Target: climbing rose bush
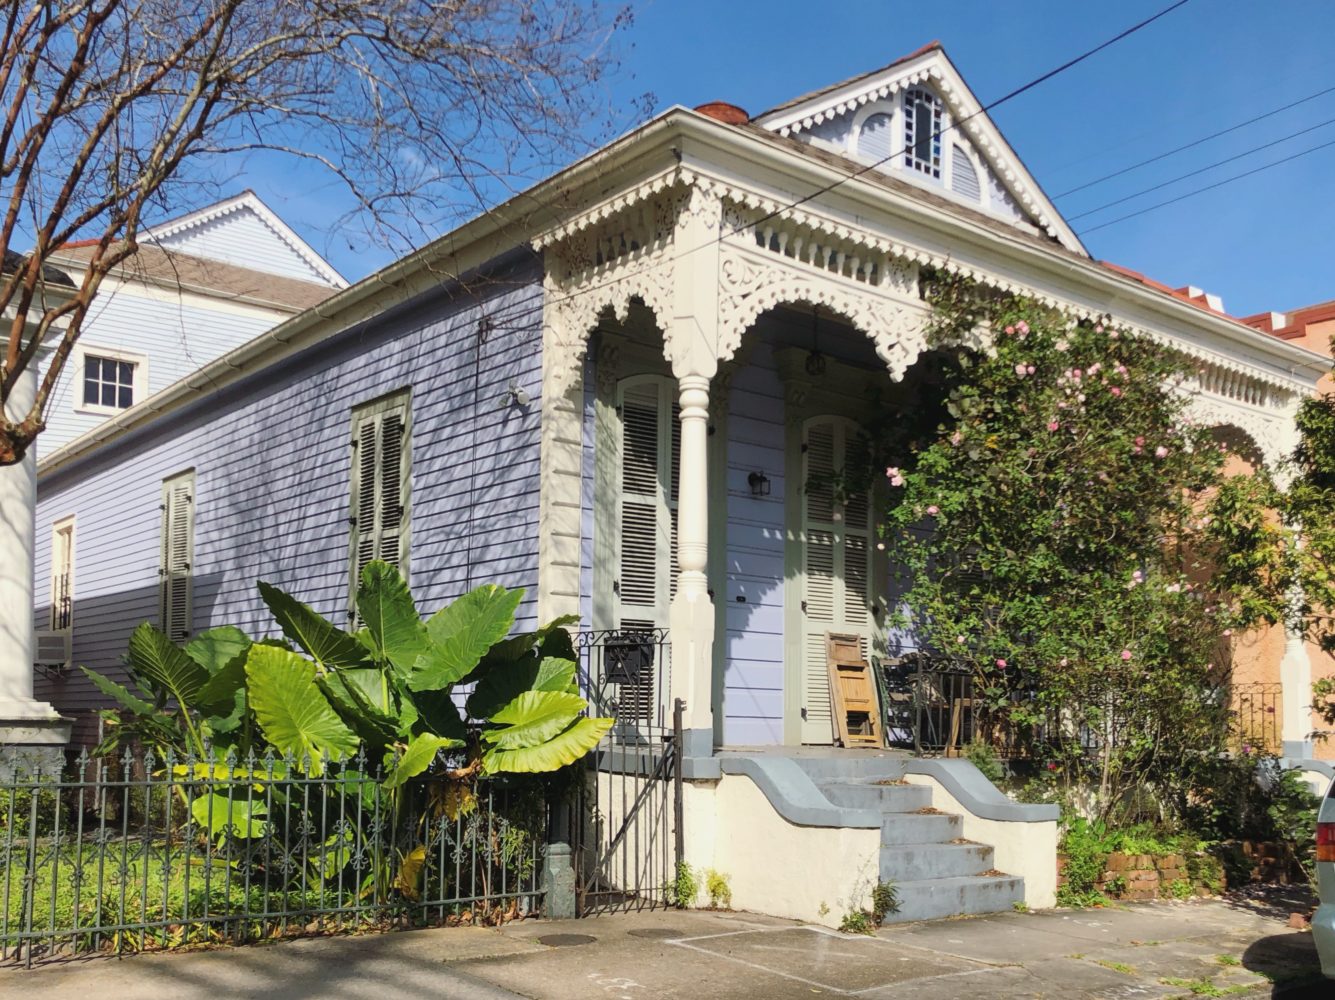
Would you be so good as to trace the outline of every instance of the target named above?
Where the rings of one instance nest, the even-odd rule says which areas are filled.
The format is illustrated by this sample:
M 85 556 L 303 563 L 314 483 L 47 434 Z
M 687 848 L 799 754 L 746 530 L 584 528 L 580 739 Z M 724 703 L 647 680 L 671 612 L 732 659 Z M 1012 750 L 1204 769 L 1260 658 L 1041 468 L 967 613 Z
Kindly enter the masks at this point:
M 1283 613 L 1282 532 L 1266 508 L 1275 498 L 1266 475 L 1225 477 L 1226 450 L 1213 431 L 1187 418 L 1191 369 L 1180 354 L 1103 321 L 1076 321 L 1026 299 L 985 295 L 966 282 L 936 280 L 932 286 L 933 340 L 944 352 L 928 367 L 938 403 L 921 407 L 916 425 L 901 412 L 872 425 L 869 451 L 886 497 L 884 541 L 903 571 L 897 583 L 902 623 L 917 630 L 921 644 L 973 673 L 982 703 L 975 710 L 994 725 L 993 739 L 1026 742 L 1047 759 L 1050 776 L 1094 813 L 1112 819 L 1186 809 L 1197 770 L 1226 746 L 1230 638 L 1235 631 L 1276 619 Z M 944 350 L 980 328 L 989 332 L 989 348 L 978 353 Z

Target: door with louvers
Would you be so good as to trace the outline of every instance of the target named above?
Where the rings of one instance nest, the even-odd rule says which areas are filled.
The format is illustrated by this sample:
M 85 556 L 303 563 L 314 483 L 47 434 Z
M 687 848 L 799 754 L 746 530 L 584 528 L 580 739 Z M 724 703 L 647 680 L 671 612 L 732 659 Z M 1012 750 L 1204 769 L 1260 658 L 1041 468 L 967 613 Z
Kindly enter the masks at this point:
M 679 411 L 673 379 L 648 374 L 623 380 L 618 386 L 616 404 L 619 426 L 617 454 L 617 526 L 614 534 L 613 627 L 630 634 L 667 627 L 677 574 L 676 542 L 677 488 L 680 441 Z M 659 664 L 623 680 L 618 695 L 623 714 L 634 718 L 651 719 L 660 693 L 653 690 Z
M 823 416 L 809 419 L 803 424 L 800 547 L 801 634 L 800 638 L 801 742 L 805 744 L 830 744 L 834 735 L 825 638 L 828 632 L 855 634 L 860 637 L 863 657 L 870 656 L 877 628 L 872 589 L 874 538 L 871 497 L 863 491 L 840 499 L 830 478 L 858 458 L 867 445 L 855 422 L 841 417 Z

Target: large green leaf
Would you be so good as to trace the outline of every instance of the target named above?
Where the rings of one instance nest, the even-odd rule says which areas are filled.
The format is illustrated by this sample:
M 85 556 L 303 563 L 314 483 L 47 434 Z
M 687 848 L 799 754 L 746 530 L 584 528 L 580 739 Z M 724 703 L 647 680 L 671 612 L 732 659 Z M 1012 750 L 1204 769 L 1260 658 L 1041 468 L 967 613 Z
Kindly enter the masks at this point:
M 315 682 L 317 670 L 314 664 L 289 651 L 256 643 L 249 652 L 246 664 L 250 704 L 265 738 L 281 753 L 293 755 L 299 764 L 314 774 L 322 773 L 325 759 L 336 760 L 352 754 L 357 749 L 358 739 L 336 712 Z
M 152 704 L 136 696 L 124 686 L 86 667 L 81 667 L 81 669 L 100 692 L 115 701 L 124 708 L 137 715 L 149 715 L 155 711 Z
M 438 735 L 461 740 L 465 738 L 467 730 L 459 710 L 450 690 L 417 692 L 412 695 L 412 700 L 419 714 L 420 720 L 427 729 Z
M 428 636 L 409 589 L 397 569 L 382 561 L 373 561 L 363 569 L 356 602 L 359 614 L 366 626 L 368 645 L 379 660 L 390 662 L 405 677 L 409 675 L 418 657 L 428 649 Z
M 451 685 L 470 673 L 492 646 L 506 636 L 513 624 L 515 612 L 524 590 L 509 591 L 497 585 L 488 585 L 474 590 L 437 612 L 427 623 L 430 645 L 417 659 L 408 685 L 414 690 L 439 690 Z
M 588 704 L 577 694 L 554 691 L 525 691 L 492 717 L 493 726 L 482 731 L 483 739 L 501 749 L 508 750 L 532 747 L 551 739 L 569 727 Z
M 402 728 L 395 717 L 380 711 L 369 698 L 379 698 L 378 690 L 368 695 L 366 675 L 374 675 L 373 683 L 378 687 L 382 674 L 376 668 L 361 668 L 356 670 L 338 671 L 316 678 L 315 682 L 344 723 L 366 744 L 376 750 L 383 750 L 399 738 Z
M 294 642 L 319 664 L 324 667 L 343 666 L 352 667 L 363 663 L 367 658 L 367 651 L 354 636 L 339 629 L 308 606 L 268 583 L 260 581 L 257 588 L 285 635 Z
M 428 734 L 423 734 L 414 737 L 387 776 L 384 783 L 386 788 L 393 789 L 426 770 L 441 749 L 445 749 L 462 746 L 464 742 Z
M 131 669 L 155 688 L 166 691 L 184 708 L 193 707 L 198 693 L 208 679 L 208 671 L 172 642 L 166 635 L 147 623 L 142 623 L 132 633 L 129 640 L 128 659 Z
M 203 667 L 212 678 L 239 659 L 243 660 L 252 640 L 241 630 L 234 626 L 221 626 L 198 633 L 184 648 L 184 652 Z
M 572 660 L 553 657 L 539 658 L 535 653 L 514 662 L 494 664 L 489 660 L 465 706 L 469 715 L 476 719 L 489 719 L 526 691 L 553 691 L 577 693 L 578 689 L 575 681 L 576 663 Z
M 536 773 L 555 771 L 578 760 L 594 748 L 614 723 L 611 718 L 591 718 L 583 717 L 575 721 L 570 727 L 551 739 L 535 746 L 512 750 L 493 745 L 483 755 L 483 771 L 488 774 L 503 772 Z
M 199 796 L 191 802 L 191 812 L 196 822 L 207 829 L 209 834 L 221 840 L 227 835 L 247 839 L 261 837 L 267 832 L 267 810 L 264 801 L 253 801 L 244 795 L 245 789 L 241 789 L 241 796 L 232 798 L 215 792 Z

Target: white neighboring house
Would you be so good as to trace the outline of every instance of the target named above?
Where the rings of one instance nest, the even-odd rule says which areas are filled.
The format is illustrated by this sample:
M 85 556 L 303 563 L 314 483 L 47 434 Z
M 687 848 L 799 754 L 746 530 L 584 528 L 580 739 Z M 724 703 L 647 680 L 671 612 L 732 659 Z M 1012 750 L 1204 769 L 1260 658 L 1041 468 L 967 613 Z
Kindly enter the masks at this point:
M 42 459 L 124 410 L 172 384 L 216 358 L 347 286 L 343 277 L 260 200 L 248 191 L 148 229 L 141 237 L 141 251 L 106 277 L 47 409 L 47 426 L 38 439 L 38 453 Z M 69 245 L 50 261 L 77 281 L 93 251 L 93 242 Z
M 345 279 L 250 190 L 145 230 L 139 251 L 105 278 L 47 409 L 47 426 L 38 439 L 37 453 L 43 461 L 115 416 L 182 379 L 203 366 L 348 286 Z M 74 517 L 52 528 L 51 541 L 58 561 L 51 574 L 49 621 L 39 622 L 34 658 L 40 670 L 68 666 L 74 597 L 72 584 L 77 545 Z M 69 274 L 76 286 L 94 250 L 94 241 L 70 245 L 51 258 L 51 265 Z

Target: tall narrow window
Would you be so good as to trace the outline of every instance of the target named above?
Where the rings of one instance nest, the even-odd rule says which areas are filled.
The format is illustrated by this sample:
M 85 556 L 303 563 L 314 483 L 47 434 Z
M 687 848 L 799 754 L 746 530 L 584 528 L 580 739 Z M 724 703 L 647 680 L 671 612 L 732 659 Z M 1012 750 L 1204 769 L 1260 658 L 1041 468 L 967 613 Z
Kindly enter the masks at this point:
M 74 518 L 68 517 L 53 524 L 51 553 L 49 630 L 64 631 L 72 627 L 73 556 L 74 544 Z
M 195 475 L 193 471 L 187 471 L 165 480 L 162 489 L 162 506 L 160 573 L 160 628 L 173 641 L 187 638 L 192 632 L 193 531 L 194 525 Z
M 355 619 L 355 597 L 362 570 L 373 560 L 380 559 L 398 568 L 406 578 L 408 574 L 410 475 L 410 396 L 406 390 L 359 406 L 353 410 L 350 516 L 351 527 L 349 557 L 349 615 Z
M 905 92 L 903 101 L 905 130 L 905 165 L 939 180 L 941 174 L 941 148 L 942 112 L 940 100 L 929 91 L 921 88 L 913 88 Z

